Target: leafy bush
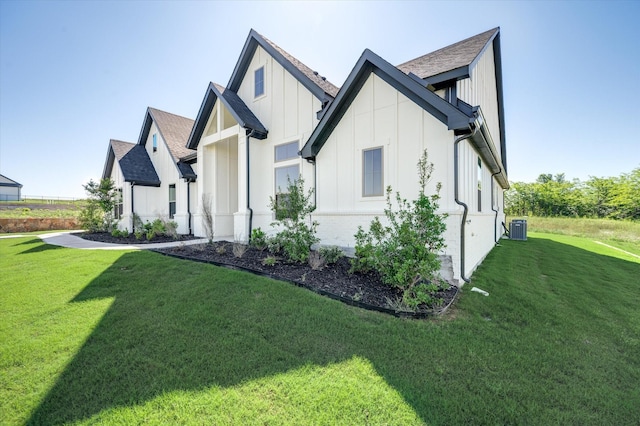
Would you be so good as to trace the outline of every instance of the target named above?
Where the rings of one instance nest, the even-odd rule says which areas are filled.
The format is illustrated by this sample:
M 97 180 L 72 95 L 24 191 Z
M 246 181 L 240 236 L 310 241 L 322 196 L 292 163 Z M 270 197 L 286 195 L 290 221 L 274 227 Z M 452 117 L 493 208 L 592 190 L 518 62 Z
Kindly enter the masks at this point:
M 414 310 L 421 303 L 429 304 L 434 302 L 432 295 L 441 286 L 447 285 L 437 276 L 441 264 L 437 253 L 445 247 L 443 235 L 446 228 L 444 221 L 445 215 L 436 213 L 438 206 L 440 184 L 438 184 L 436 193 L 429 196 L 425 194 L 425 188 L 433 171 L 433 164 L 428 162 L 428 157 L 425 149 L 418 163 L 420 190 L 417 199 L 410 202 L 402 198 L 397 191 L 395 196 L 396 208 L 392 206 L 392 188 L 388 187 L 386 193 L 386 207 L 384 211 L 388 225 L 384 225 L 377 216 L 372 222 L 367 232 L 360 227 L 355 236 L 356 243 L 355 248 L 356 256 L 352 263 L 352 271 L 376 270 L 385 284 L 400 288 L 403 292 L 403 303 Z
M 320 255 L 323 257 L 327 264 L 331 264 L 335 263 L 345 255 L 342 249 L 336 246 L 325 246 L 327 247 L 322 247 L 318 250 Z
M 283 229 L 276 234 L 274 245 L 278 245 L 290 261 L 299 262 L 306 262 L 309 256 L 311 246 L 319 241 L 315 234 L 318 223 L 310 218 L 310 214 L 316 209 L 312 203 L 313 189 L 305 193 L 304 181 L 302 177 L 294 181 L 288 180 L 287 193 L 277 198 L 270 197 L 270 208 L 275 214 L 276 220 L 272 225 Z
M 268 238 L 265 232 L 258 228 L 252 230 L 250 240 L 250 246 L 262 251 L 267 248 L 268 244 Z

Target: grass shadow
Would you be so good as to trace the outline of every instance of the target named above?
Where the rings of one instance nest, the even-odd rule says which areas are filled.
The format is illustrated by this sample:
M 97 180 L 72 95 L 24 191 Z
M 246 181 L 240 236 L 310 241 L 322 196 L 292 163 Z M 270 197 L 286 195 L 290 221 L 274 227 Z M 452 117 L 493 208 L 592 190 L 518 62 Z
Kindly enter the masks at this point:
M 524 244 L 509 242 L 489 255 L 473 282 L 491 291 L 491 298 L 461 300 L 465 314 L 457 321 L 409 321 L 348 307 L 299 288 L 252 275 L 174 259 L 147 252 L 125 253 L 71 301 L 73 303 L 108 297 L 115 299 L 102 320 L 31 416 L 27 424 L 60 424 L 88 419 L 109 408 L 139 405 L 172 390 L 202 390 L 216 386 L 227 388 L 310 365 L 329 365 L 359 356 L 371 361 L 379 375 L 402 396 L 424 422 L 450 424 L 474 418 L 481 423 L 518 423 L 534 416 L 554 420 L 590 420 L 579 412 L 584 393 L 540 376 L 541 369 L 562 367 L 582 355 L 582 348 L 567 349 L 565 336 L 577 332 L 570 318 L 586 306 L 602 297 L 597 288 L 610 271 L 620 270 L 617 280 L 640 273 L 640 266 L 550 241 L 532 239 Z M 554 310 L 575 298 L 576 287 L 580 292 L 579 308 L 566 307 L 566 312 L 551 323 L 545 319 L 545 306 Z M 567 282 L 574 269 L 597 264 L 602 271 L 587 271 L 591 279 Z M 524 300 L 530 286 L 552 299 L 509 305 L 511 299 Z M 549 400 L 571 397 L 578 392 L 560 414 L 549 416 Z M 592 368 L 602 368 L 610 381 L 626 372 L 604 368 L 597 361 Z M 494 310 L 494 321 L 476 320 L 486 310 Z M 522 276 L 521 268 L 529 268 L 531 279 Z M 637 303 L 639 291 L 633 291 L 630 303 Z M 528 391 L 510 388 L 530 384 Z M 551 327 L 554 342 L 547 342 Z M 615 405 L 622 399 L 613 392 Z M 537 391 L 546 386 L 544 394 Z M 553 349 L 558 344 L 562 352 Z

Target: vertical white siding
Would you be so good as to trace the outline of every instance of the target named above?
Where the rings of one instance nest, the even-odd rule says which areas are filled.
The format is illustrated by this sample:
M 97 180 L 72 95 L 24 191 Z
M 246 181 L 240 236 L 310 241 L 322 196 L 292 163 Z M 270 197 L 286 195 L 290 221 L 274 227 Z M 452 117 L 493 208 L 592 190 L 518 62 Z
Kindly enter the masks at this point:
M 501 137 L 499 124 L 498 101 L 496 75 L 493 45 L 490 45 L 472 70 L 470 78 L 458 81 L 457 86 L 457 96 L 467 103 L 473 106 L 480 106 L 485 118 L 494 143 L 498 145 L 493 148 L 499 157 L 501 154 L 499 143 Z

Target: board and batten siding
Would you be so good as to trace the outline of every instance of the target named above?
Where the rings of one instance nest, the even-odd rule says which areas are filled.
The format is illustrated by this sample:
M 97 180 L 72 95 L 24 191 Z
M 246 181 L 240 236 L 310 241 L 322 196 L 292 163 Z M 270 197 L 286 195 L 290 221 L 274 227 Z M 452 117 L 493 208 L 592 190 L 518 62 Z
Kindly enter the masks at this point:
M 473 106 L 480 106 L 495 145 L 494 152 L 499 156 L 498 160 L 502 162 L 500 146 L 501 135 L 500 131 L 498 101 L 496 74 L 493 44 L 490 44 L 487 48 L 472 70 L 470 77 L 457 82 L 457 94 L 458 98 Z
M 304 179 L 306 188 L 311 188 L 314 181 L 313 166 L 299 158 L 276 163 L 274 158 L 275 146 L 296 141 L 300 150 L 318 123 L 316 112 L 322 109 L 321 101 L 262 48 L 258 45 L 238 91 L 239 96 L 268 130 L 268 136 L 265 140 L 250 139 L 250 148 L 251 174 L 250 203 L 253 210 L 253 229 L 259 227 L 267 232 L 272 230 L 270 225 L 273 220 L 273 215 L 269 208 L 270 197 L 275 196 L 275 167 L 298 165 L 300 172 Z M 238 171 L 239 209 L 243 215 L 246 204 L 246 139 L 243 131 L 238 140 Z M 254 98 L 254 71 L 262 66 L 264 67 L 264 95 Z M 236 222 L 236 238 L 246 239 L 245 231 L 246 221 L 242 218 Z

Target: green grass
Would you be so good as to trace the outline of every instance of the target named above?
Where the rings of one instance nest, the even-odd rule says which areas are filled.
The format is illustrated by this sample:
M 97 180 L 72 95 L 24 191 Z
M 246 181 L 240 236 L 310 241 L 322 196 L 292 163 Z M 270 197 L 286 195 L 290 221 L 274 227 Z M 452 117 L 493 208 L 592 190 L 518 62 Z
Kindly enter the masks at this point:
M 41 218 L 79 218 L 80 210 L 74 208 L 62 209 L 39 209 L 21 208 L 19 207 L 14 209 L 6 209 L 0 210 L 0 218 L 7 219 Z
M 631 243 L 640 246 L 640 222 L 624 221 L 605 219 L 569 218 L 535 217 L 527 217 L 528 230 L 547 233 L 576 236 L 600 240 L 601 241 L 616 241 L 626 243 Z
M 403 320 L 350 307 L 287 284 L 239 272 L 164 257 L 154 253 L 73 250 L 49 246 L 32 237 L 0 240 L 0 424 L 140 424 L 412 424 L 636 424 L 640 416 L 640 260 L 583 238 L 531 233 L 527 242 L 505 241 L 494 249 L 474 275 L 472 284 L 490 292 L 489 298 L 466 290 L 448 316 L 430 321 Z

